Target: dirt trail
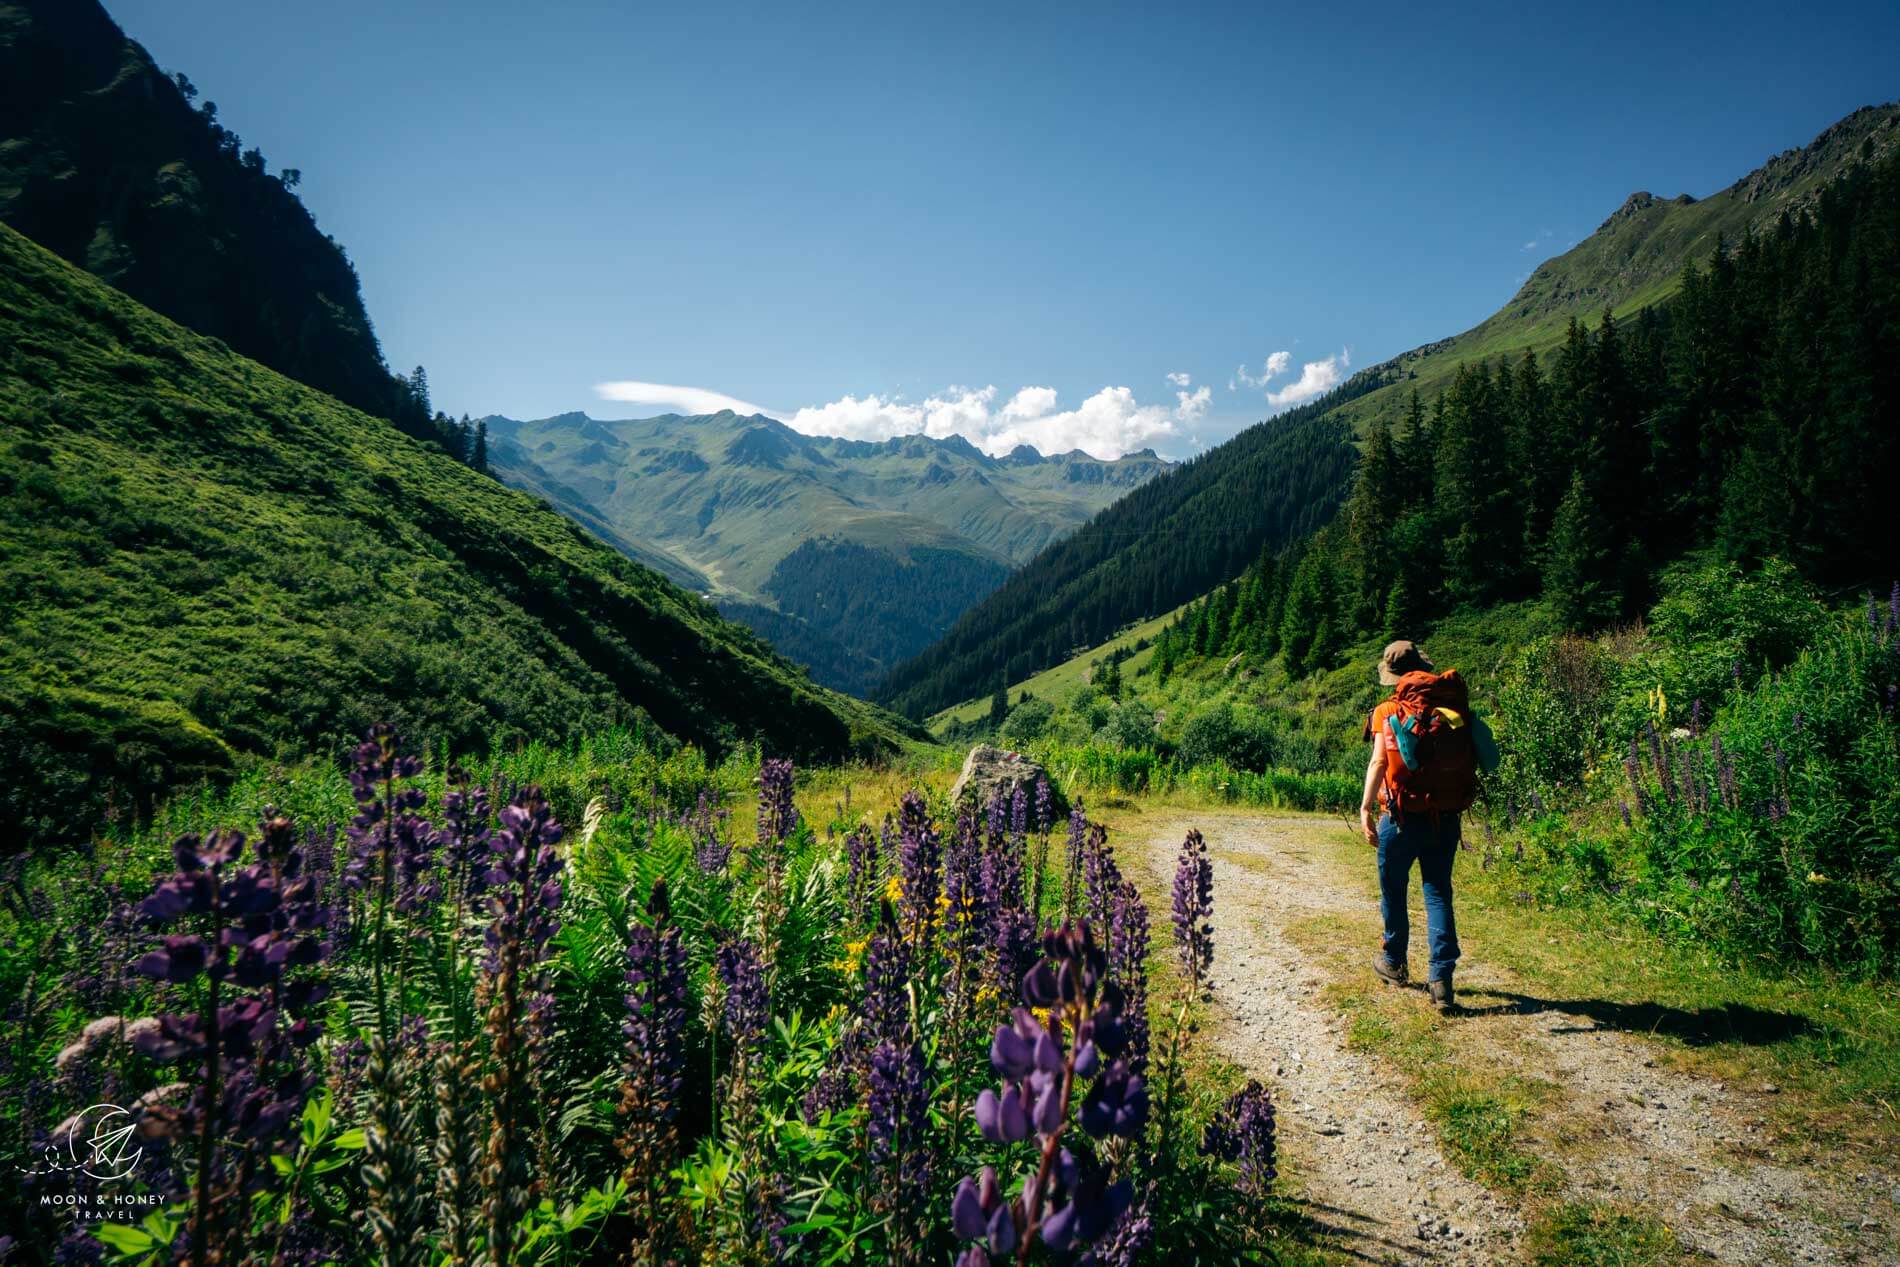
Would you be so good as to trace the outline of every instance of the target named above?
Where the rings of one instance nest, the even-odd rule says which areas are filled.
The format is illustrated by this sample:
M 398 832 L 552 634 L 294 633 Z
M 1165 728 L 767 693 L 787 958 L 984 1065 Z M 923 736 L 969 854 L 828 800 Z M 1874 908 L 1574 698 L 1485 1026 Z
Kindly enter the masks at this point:
M 1303 957 L 1283 931 L 1309 916 L 1343 914 L 1364 919 L 1371 901 L 1367 875 L 1352 870 L 1339 823 L 1314 816 L 1186 812 L 1144 816 L 1116 845 L 1131 876 L 1145 872 L 1161 926 L 1179 842 L 1191 824 L 1205 831 L 1215 865 L 1215 1042 L 1223 1054 L 1274 1088 L 1285 1144 L 1304 1183 L 1309 1212 L 1353 1256 L 1380 1263 L 1487 1263 L 1513 1260 L 1525 1219 L 1513 1204 L 1463 1176 L 1439 1150 L 1435 1134 L 1399 1076 L 1346 1044 L 1344 1019 L 1318 995 L 1330 971 Z M 1772 1164 L 1751 1143 L 1763 1126 L 1749 1102 L 1760 1095 L 1656 1065 L 1645 1039 L 1607 1027 L 1577 1007 L 1529 996 L 1521 982 L 1485 965 L 1479 946 L 1467 945 L 1458 983 L 1468 1013 L 1457 1019 L 1462 1054 L 1556 1084 L 1566 1142 L 1567 1199 L 1606 1201 L 1643 1210 L 1663 1220 L 1693 1252 L 1721 1263 L 1900 1263 L 1900 1182 L 1893 1174 L 1842 1176 Z M 1414 937 L 1425 931 L 1414 886 Z

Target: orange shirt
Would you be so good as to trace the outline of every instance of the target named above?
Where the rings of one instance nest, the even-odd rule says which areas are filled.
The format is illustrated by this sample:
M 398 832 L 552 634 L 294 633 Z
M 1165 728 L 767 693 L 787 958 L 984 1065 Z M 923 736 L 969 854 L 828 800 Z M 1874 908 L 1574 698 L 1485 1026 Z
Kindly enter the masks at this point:
M 1385 720 L 1398 711 L 1399 706 L 1395 696 L 1378 704 L 1369 715 L 1363 730 L 1363 736 L 1368 742 L 1386 733 Z

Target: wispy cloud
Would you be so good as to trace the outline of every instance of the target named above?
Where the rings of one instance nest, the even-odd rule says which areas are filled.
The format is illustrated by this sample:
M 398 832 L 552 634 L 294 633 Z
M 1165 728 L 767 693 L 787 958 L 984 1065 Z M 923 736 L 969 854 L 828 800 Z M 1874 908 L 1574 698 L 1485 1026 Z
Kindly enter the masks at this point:
M 1186 372 L 1171 372 L 1166 375 L 1167 382 L 1176 387 L 1186 388 L 1191 385 L 1191 376 Z
M 1303 363 L 1299 379 L 1279 390 L 1267 392 L 1266 400 L 1274 409 L 1284 409 L 1305 403 L 1316 398 L 1341 383 L 1350 364 L 1349 353 L 1343 349 L 1338 353 L 1322 360 Z
M 1539 230 L 1537 234 L 1529 240 L 1523 243 L 1519 249 L 1524 252 L 1536 251 L 1545 245 L 1553 236 L 1552 231 L 1546 228 Z
M 598 383 L 595 389 L 600 399 L 668 409 L 688 415 L 712 414 L 726 409 L 742 415 L 762 414 L 775 415 L 780 411 L 767 409 L 716 391 L 696 387 L 671 385 L 631 380 Z
M 1253 374 L 1246 365 L 1239 366 L 1234 376 L 1240 384 L 1255 388 L 1263 388 L 1273 379 L 1285 373 L 1291 365 L 1291 353 L 1285 350 L 1272 352 L 1266 359 L 1259 375 Z

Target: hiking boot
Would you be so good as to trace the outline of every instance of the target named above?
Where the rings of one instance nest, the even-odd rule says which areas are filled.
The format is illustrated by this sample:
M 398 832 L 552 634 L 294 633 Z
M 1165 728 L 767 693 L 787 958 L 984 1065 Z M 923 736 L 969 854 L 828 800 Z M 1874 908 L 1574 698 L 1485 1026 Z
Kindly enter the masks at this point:
M 1394 962 L 1386 955 L 1382 953 L 1374 957 L 1372 965 L 1378 975 L 1389 982 L 1404 986 L 1408 981 L 1408 971 L 1405 962 Z
M 1429 981 L 1428 987 L 1432 1004 L 1442 1014 L 1449 1014 L 1456 1009 L 1453 985 L 1450 975 L 1441 979 Z

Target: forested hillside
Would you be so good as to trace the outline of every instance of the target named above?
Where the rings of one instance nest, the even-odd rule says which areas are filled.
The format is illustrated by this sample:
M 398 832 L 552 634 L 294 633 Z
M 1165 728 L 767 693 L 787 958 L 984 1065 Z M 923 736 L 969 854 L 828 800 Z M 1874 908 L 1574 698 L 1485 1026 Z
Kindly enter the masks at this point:
M 1593 329 L 1574 322 L 1554 357 L 1468 364 L 1428 407 L 1415 397 L 1398 435 L 1375 421 L 1345 509 L 1323 531 L 1258 564 L 1193 608 L 1160 641 L 1154 662 L 1161 673 L 1188 657 L 1250 651 L 1283 655 L 1295 676 L 1332 666 L 1341 647 L 1366 635 L 1409 636 L 1448 612 L 1539 596 L 1563 628 L 1588 630 L 1636 615 L 1654 603 L 1657 568 L 1700 550 L 1745 564 L 1780 558 L 1827 587 L 1884 586 L 1893 565 L 1888 498 L 1880 479 L 1900 453 L 1900 154 L 1848 172 L 1805 211 L 1685 269 L 1676 298 L 1624 325 L 1606 312 Z
M 425 377 L 390 374 L 361 298 L 357 276 L 342 247 L 322 231 L 294 192 L 302 176 L 295 167 L 272 172 L 261 150 L 247 146 L 183 73 L 166 74 L 116 25 L 96 0 L 0 0 L 0 220 L 168 317 L 354 407 L 392 419 L 419 439 L 449 435 L 429 407 Z
M 900 731 L 875 711 L 817 687 L 748 631 L 723 621 L 701 600 L 627 560 L 533 499 L 477 476 L 436 449 L 169 322 L 12 232 L 0 227 L 0 582 L 9 598 L 0 608 L 0 783 L 17 844 L 83 836 L 105 817 L 137 812 L 159 794 L 259 759 L 341 749 L 374 720 L 401 719 L 418 737 L 471 750 L 532 737 L 568 737 L 635 720 L 716 750 L 755 738 L 772 749 L 835 757 L 896 742 Z
M 1172 466 L 1147 450 L 1104 461 L 1078 451 L 1046 456 L 1025 445 L 1003 458 L 989 457 L 960 436 L 908 435 L 877 443 L 803 434 L 767 416 L 723 413 L 600 421 L 578 412 L 525 422 L 492 415 L 485 420 L 495 471 L 507 482 L 538 492 L 585 524 L 600 525 L 638 557 L 664 556 L 663 571 L 694 576 L 725 613 L 754 627 L 828 685 L 865 694 L 890 668 L 934 642 L 957 616 L 998 586 L 1010 570 L 1120 496 Z
M 1127 495 L 1068 538 L 1042 552 L 986 600 L 964 614 L 936 646 L 894 671 L 879 687 L 875 698 L 917 718 L 1029 675 L 1101 640 L 1125 623 L 1164 611 L 1233 576 L 1263 549 L 1310 533 L 1328 519 L 1349 478 L 1355 454 L 1346 429 L 1327 416 L 1339 403 L 1384 383 L 1378 375 L 1362 373 L 1320 400 L 1263 423 Z

